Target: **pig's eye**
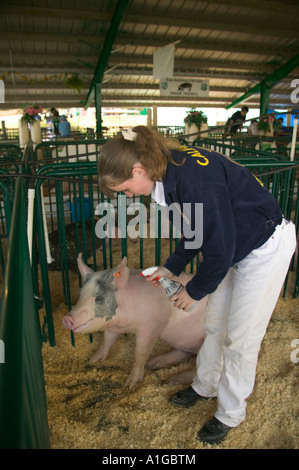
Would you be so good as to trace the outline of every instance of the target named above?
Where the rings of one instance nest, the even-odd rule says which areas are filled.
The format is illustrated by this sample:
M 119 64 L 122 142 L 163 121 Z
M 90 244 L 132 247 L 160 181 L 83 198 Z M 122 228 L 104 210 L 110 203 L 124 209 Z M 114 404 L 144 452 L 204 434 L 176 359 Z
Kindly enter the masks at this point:
M 97 296 L 96 294 L 95 301 L 97 303 L 103 303 L 104 301 L 104 296 L 102 294 L 98 294 Z

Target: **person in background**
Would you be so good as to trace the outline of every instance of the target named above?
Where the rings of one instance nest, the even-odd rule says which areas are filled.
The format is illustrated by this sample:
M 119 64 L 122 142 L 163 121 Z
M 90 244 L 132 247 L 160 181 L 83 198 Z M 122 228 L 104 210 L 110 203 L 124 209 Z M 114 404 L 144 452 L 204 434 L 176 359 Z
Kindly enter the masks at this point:
M 259 135 L 258 122 L 256 119 L 253 119 L 248 127 L 248 134 L 251 136 L 257 136 Z
M 275 136 L 284 135 L 286 131 L 284 127 L 283 126 L 283 118 L 278 118 L 276 121 L 279 127 L 275 129 L 274 134 Z
M 59 125 L 60 121 L 59 116 L 59 112 L 54 108 L 53 112 L 52 123 L 52 130 L 54 134 L 56 137 L 60 135 L 59 132 Z
M 258 140 L 254 140 L 251 138 L 256 137 L 260 136 L 259 135 L 258 122 L 256 119 L 253 119 L 248 127 L 248 134 L 251 139 L 250 140 L 248 144 L 249 148 L 250 148 L 254 149 L 256 145 L 258 142 Z
M 65 115 L 61 115 L 60 120 L 58 127 L 59 131 L 61 137 L 69 137 L 71 136 L 70 129 L 70 124 L 67 120 L 67 118 Z
M 163 266 L 159 266 L 155 273 L 145 279 L 156 287 L 160 285 L 156 277 L 164 277 L 175 280 L 200 251 L 203 257 L 195 275 L 181 290 L 170 297 L 176 307 L 187 312 L 196 301 L 208 296 L 205 326 L 205 339 L 197 357 L 197 373 L 191 385 L 168 398 L 172 405 L 186 408 L 213 397 L 217 398 L 218 406 L 214 416 L 199 430 L 197 437 L 201 442 L 216 444 L 222 441 L 230 430 L 245 420 L 246 401 L 254 386 L 259 349 L 278 298 L 296 246 L 296 236 L 294 224 L 284 218 L 278 203 L 273 196 L 248 169 L 219 153 L 198 147 L 180 146 L 146 126 L 137 126 L 132 129 L 126 130 L 103 145 L 98 163 L 98 179 L 100 190 L 110 198 L 117 192 L 123 192 L 129 197 L 136 195 L 152 196 L 158 204 L 169 208 L 168 215 L 170 220 L 183 235 L 175 249 Z M 202 204 L 202 216 L 197 212 Z
M 284 138 L 290 137 L 290 135 L 287 131 L 287 130 L 283 125 L 283 118 L 281 117 L 276 120 L 276 123 L 277 121 L 279 127 L 274 130 L 274 136 L 280 138 Z M 287 149 L 284 148 L 287 146 L 288 142 L 286 142 L 286 139 L 283 139 L 279 140 L 279 139 L 275 141 L 276 145 L 276 147 L 280 149 L 281 152 L 287 156 L 288 154 Z M 286 149 L 284 150 L 281 149 Z
M 241 110 L 234 113 L 227 121 L 226 125 L 229 126 L 226 130 L 226 134 L 234 136 L 236 133 L 241 131 L 242 126 L 245 121 L 247 112 L 248 112 L 248 108 L 247 106 L 243 106 Z

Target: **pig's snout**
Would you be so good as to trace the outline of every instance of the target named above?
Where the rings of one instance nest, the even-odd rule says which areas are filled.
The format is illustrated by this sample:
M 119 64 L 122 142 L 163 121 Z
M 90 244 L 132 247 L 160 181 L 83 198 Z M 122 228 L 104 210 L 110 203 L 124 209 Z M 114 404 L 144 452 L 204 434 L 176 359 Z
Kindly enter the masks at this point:
M 66 315 L 62 318 L 62 322 L 64 326 L 64 327 L 70 330 L 73 330 L 75 327 L 76 326 L 74 321 L 72 317 L 70 315 Z
M 71 312 L 70 314 L 65 316 L 62 318 L 62 322 L 65 328 L 70 330 L 74 332 L 80 332 L 84 331 L 88 328 L 90 328 L 90 326 L 93 322 L 95 318 L 88 318 L 88 311 L 83 309 L 80 313 L 76 312 L 74 317 Z

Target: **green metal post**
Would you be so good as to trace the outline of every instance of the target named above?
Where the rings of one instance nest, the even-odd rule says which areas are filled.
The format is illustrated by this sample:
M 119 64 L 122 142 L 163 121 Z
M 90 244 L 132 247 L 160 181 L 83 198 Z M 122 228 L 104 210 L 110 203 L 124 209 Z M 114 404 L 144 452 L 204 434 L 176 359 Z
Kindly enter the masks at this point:
M 45 241 L 43 219 L 43 212 L 41 196 L 41 191 L 43 190 L 41 186 L 42 180 L 38 180 L 36 187 L 35 210 L 35 215 L 37 222 L 37 235 L 39 251 L 39 255 L 41 274 L 43 289 L 42 295 L 44 299 L 46 315 L 46 320 L 48 327 L 49 341 L 51 346 L 56 346 L 55 337 L 54 326 L 52 314 L 52 310 L 50 292 L 50 286 L 48 274 L 47 263 L 47 257 Z
M 270 95 L 271 89 L 267 84 L 267 83 L 263 81 L 260 85 L 260 115 L 266 115 L 268 112 Z
M 105 41 L 103 46 L 99 60 L 97 64 L 92 82 L 84 105 L 86 110 L 90 105 L 95 96 L 95 84 L 100 84 L 102 81 L 105 69 L 108 62 L 109 58 L 115 38 L 125 10 L 130 0 L 118 0 L 111 22 L 109 29 L 106 35 Z
M 289 61 L 274 72 L 266 77 L 259 83 L 253 87 L 244 94 L 238 98 L 225 108 L 227 110 L 237 105 L 242 102 L 243 104 L 247 100 L 253 95 L 261 92 L 261 88 L 265 83 L 270 90 L 276 83 L 277 83 L 281 80 L 288 75 L 299 66 L 299 53 Z
M 93 86 L 95 86 L 95 100 L 96 120 L 96 132 L 97 138 L 102 137 L 102 119 L 101 92 L 101 83 L 97 83 Z

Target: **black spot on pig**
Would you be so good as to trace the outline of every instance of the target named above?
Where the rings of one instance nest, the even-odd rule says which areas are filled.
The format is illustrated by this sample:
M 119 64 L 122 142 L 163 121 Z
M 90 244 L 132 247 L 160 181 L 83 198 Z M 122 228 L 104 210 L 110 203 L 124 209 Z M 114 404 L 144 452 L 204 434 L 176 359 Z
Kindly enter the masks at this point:
M 112 284 L 101 279 L 96 280 L 95 301 L 95 317 L 105 317 L 106 321 L 110 320 L 116 313 L 116 310 L 118 306 L 115 295 L 116 288 Z

